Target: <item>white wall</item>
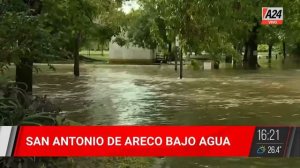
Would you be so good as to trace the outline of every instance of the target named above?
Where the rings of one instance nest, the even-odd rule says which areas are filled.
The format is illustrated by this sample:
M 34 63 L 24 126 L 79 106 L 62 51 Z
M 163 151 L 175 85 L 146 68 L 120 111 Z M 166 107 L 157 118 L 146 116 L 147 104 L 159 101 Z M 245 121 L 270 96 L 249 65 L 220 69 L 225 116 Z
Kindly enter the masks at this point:
M 115 43 L 110 42 L 109 47 L 109 59 L 110 61 L 117 60 L 121 60 L 128 61 L 132 60 L 137 61 L 145 61 L 152 62 L 154 59 L 155 54 L 153 50 L 145 49 L 137 47 L 131 45 L 122 47 Z

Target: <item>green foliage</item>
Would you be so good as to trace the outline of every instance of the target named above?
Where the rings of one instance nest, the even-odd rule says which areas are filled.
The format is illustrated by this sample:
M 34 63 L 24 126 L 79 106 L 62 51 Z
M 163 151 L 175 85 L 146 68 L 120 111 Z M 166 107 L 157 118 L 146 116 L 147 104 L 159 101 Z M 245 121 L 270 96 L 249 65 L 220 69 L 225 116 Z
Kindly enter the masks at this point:
M 5 81 L 0 82 L 0 125 L 4 126 L 25 125 L 35 126 L 46 125 L 54 126 L 55 125 L 62 125 L 66 124 L 65 120 L 60 117 L 58 112 L 61 111 L 57 107 L 46 99 L 37 97 L 36 99 L 32 99 L 32 96 L 28 95 L 25 91 L 18 88 L 16 84 L 12 84 L 8 83 L 4 80 Z M 0 167 L 6 168 L 15 167 L 41 167 L 47 165 L 55 165 L 53 159 L 26 158 L 0 158 Z
M 60 34 L 62 37 L 63 47 L 72 54 L 75 48 L 75 42 L 74 42 L 78 35 L 80 36 L 80 47 L 92 41 L 96 41 L 101 44 L 109 41 L 111 37 L 119 32 L 121 23 L 120 21 L 123 15 L 116 9 L 120 6 L 120 1 L 100 0 L 102 1 L 92 0 L 44 0 L 44 6 L 42 16 L 45 21 L 46 25 L 51 29 L 53 33 Z
M 18 88 L 17 85 L 9 84 L 4 88 L 2 84 L 2 88 L 0 91 L 3 95 L 0 95 L 0 125 L 56 125 L 58 124 L 56 120 L 57 115 L 60 110 L 52 104 L 45 99 L 32 99 L 25 91 Z
M 267 52 L 268 50 L 268 45 L 259 45 L 258 47 L 258 51 L 263 52 Z
M 0 16 L 0 54 L 1 52 L 0 62 L 2 62 L 1 69 L 6 65 L 12 63 L 19 64 L 22 59 L 37 61 L 42 61 L 50 59 L 52 57 L 56 57 L 59 51 L 58 46 L 58 36 L 52 35 L 50 34 L 49 30 L 45 28 L 41 20 L 40 16 L 35 16 L 29 15 L 29 10 L 21 5 L 22 7 L 16 6 L 15 8 L 15 4 L 5 4 L 5 7 L 2 6 L 2 13 Z
M 264 1 L 258 0 L 253 1 L 231 0 L 224 1 L 196 0 L 140 0 L 142 9 L 131 14 L 134 21 L 130 22 L 129 30 L 129 37 L 134 44 L 142 47 L 153 48 L 157 46 L 165 47 L 168 42 L 174 42 L 177 35 L 180 39 L 180 44 L 185 52 L 191 51 L 198 52 L 206 51 L 212 53 L 212 59 L 219 59 L 221 55 L 225 54 L 232 55 L 237 60 L 241 59 L 241 49 L 249 39 L 253 28 L 261 19 L 261 10 L 263 6 L 283 6 L 285 15 L 284 25 L 280 26 L 259 26 L 258 35 L 258 43 L 269 44 L 274 44 L 284 40 L 291 44 L 297 44 L 299 41 L 299 8 L 300 2 L 297 0 L 287 1 L 289 0 Z M 297 45 L 289 45 L 289 47 L 298 48 Z
M 196 71 L 196 70 L 200 70 L 200 65 L 197 60 L 193 60 L 192 58 L 191 63 L 189 66 L 189 68 L 190 68 Z
M 120 37 L 116 37 L 113 41 L 113 42 L 118 44 L 118 45 L 122 47 L 126 45 L 127 44 L 128 44 L 127 40 L 124 38 Z
M 127 37 L 128 37 L 130 42 L 131 42 L 135 45 L 144 48 L 148 48 L 153 49 L 157 47 L 158 46 L 158 42 L 155 36 L 155 34 L 153 34 L 153 24 L 155 24 L 155 21 L 154 21 L 152 16 L 148 14 L 140 13 L 143 11 L 135 11 L 134 13 L 130 14 L 132 18 L 131 17 L 131 22 L 127 29 Z

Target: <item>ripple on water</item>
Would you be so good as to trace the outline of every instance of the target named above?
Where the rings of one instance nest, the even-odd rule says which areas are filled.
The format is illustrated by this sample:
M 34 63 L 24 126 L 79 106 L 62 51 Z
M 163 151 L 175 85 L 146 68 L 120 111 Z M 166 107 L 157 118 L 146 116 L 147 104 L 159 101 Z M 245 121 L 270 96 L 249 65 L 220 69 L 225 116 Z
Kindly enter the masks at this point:
M 279 72 L 275 75 L 266 72 L 254 73 L 244 73 L 243 71 L 232 73 L 224 71 L 199 72 L 187 72 L 187 76 L 182 80 L 178 80 L 177 75 L 172 68 L 167 68 L 159 69 L 155 66 L 96 66 L 84 65 L 82 77 L 74 79 L 72 72 L 72 65 L 69 69 L 60 67 L 64 72 L 56 72 L 51 75 L 41 75 L 36 78 L 37 82 L 34 89 L 39 93 L 46 94 L 50 97 L 59 97 L 60 103 L 66 111 L 84 113 L 88 108 L 88 113 L 77 116 L 91 115 L 89 123 L 129 124 L 150 123 L 154 122 L 158 124 L 162 123 L 181 124 L 181 119 L 185 118 L 188 123 L 215 123 L 215 118 L 204 116 L 207 115 L 223 114 L 219 119 L 225 118 L 232 123 L 239 123 L 239 117 L 250 117 L 249 122 L 256 123 L 265 121 L 273 116 L 263 112 L 270 111 L 271 114 L 278 110 L 279 105 L 283 105 L 289 109 L 295 109 L 300 104 L 299 87 L 297 91 L 300 80 L 298 76 L 300 76 L 299 72 L 295 72 L 287 77 L 287 72 Z M 281 116 L 281 122 L 290 122 L 294 114 L 298 115 L 296 111 L 289 115 L 282 115 L 287 111 L 277 112 L 274 116 Z M 231 111 L 231 115 L 225 115 L 225 112 Z M 157 119 L 161 116 L 169 116 L 165 118 Z M 82 117 L 74 118 L 79 121 Z M 256 112 L 253 114 L 249 113 L 252 111 Z M 259 120 L 260 117 L 264 117 L 263 119 Z

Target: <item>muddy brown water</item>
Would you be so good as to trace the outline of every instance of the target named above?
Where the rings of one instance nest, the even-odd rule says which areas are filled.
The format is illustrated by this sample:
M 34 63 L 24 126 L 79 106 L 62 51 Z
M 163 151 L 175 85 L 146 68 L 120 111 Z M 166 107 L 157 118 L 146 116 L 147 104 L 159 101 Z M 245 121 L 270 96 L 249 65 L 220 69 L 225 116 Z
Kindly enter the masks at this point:
M 259 70 L 255 71 L 237 70 L 197 71 L 185 69 L 184 80 L 178 80 L 178 74 L 174 72 L 173 66 L 164 65 L 160 66 L 114 65 L 103 65 L 87 64 L 81 66 L 81 77 L 73 78 L 72 65 L 55 65 L 57 70 L 53 72 L 44 70 L 34 76 L 34 93 L 41 95 L 47 95 L 60 105 L 67 118 L 86 125 L 296 125 L 300 126 L 300 69 L 276 70 Z M 262 167 L 299 167 L 300 159 L 266 159 L 226 158 L 162 158 L 157 160 L 154 167 L 174 168 L 195 167 L 247 167 L 251 168 Z

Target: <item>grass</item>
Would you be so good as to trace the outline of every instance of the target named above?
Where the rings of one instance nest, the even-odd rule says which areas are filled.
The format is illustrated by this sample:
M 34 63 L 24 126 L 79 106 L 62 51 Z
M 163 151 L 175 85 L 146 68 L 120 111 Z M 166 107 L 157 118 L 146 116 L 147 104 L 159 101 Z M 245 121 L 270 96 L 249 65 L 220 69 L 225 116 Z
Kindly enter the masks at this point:
M 97 158 L 85 157 L 83 158 L 70 158 L 64 159 L 58 158 L 56 161 L 56 166 L 58 167 L 73 168 L 83 167 L 88 168 L 102 168 L 100 167 L 107 168 L 151 168 L 154 162 L 154 158 L 145 158 L 141 157 L 137 158 L 123 157 L 105 157 Z
M 96 60 L 108 62 L 109 58 L 109 51 L 107 50 L 105 50 L 103 56 L 101 51 L 94 51 L 82 50 L 81 52 L 80 50 L 80 55 L 82 55 L 88 58 L 94 59 Z

